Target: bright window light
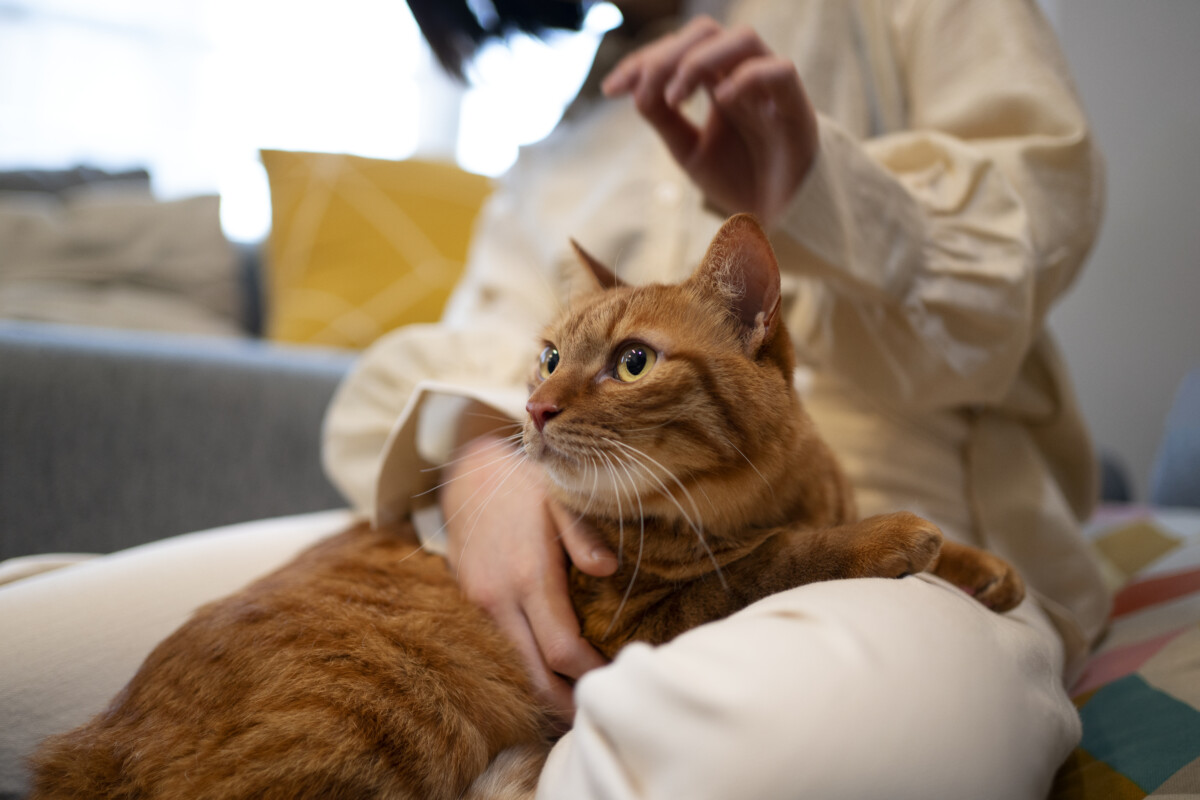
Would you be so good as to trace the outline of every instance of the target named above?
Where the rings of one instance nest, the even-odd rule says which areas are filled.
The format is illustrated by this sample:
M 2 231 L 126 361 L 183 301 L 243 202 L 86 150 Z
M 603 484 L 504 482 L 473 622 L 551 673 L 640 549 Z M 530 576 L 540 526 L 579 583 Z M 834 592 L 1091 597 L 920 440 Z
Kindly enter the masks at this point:
M 592 7 L 583 33 L 550 35 L 544 43 L 525 36 L 484 49 L 474 69 L 472 88 L 457 87 L 439 73 L 403 0 L 344 0 L 335 7 L 306 0 L 123 0 L 0 0 L 0 169 L 59 169 L 84 164 L 112 170 L 141 166 L 150 170 L 156 195 L 164 199 L 202 193 L 221 193 L 223 226 L 232 240 L 261 241 L 270 225 L 269 191 L 257 151 L 262 148 L 332 152 L 393 159 L 412 157 L 456 158 L 464 168 L 494 176 L 505 170 L 516 157 L 517 148 L 547 135 L 582 82 L 601 34 L 619 22 L 619 13 L 605 3 Z
M 463 99 L 456 160 L 465 168 L 482 174 L 497 175 L 508 169 L 517 159 L 518 147 L 538 141 L 550 133 L 585 79 L 602 34 L 620 24 L 620 14 L 614 6 L 604 3 L 591 7 L 581 33 L 552 32 L 543 40 L 524 35 L 513 36 L 508 43 L 492 43 L 484 47 L 475 59 L 470 72 L 472 86 Z

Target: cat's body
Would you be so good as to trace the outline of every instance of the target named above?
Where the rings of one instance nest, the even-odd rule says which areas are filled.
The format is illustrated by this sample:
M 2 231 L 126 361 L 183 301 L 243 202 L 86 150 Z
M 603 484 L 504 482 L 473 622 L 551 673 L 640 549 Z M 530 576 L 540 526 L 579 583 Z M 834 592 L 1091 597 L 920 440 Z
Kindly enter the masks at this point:
M 946 542 L 933 524 L 905 512 L 855 522 L 851 493 L 830 452 L 819 439 L 792 389 L 792 346 L 778 318 L 779 276 L 766 239 L 752 220 L 741 216 L 725 224 L 695 276 L 678 286 L 610 289 L 552 325 L 532 388 L 523 449 L 547 471 L 556 500 L 587 519 L 619 557 L 617 574 L 600 579 L 572 569 L 569 588 L 586 637 L 608 656 L 632 639 L 660 643 L 772 593 L 816 580 L 863 576 L 896 577 L 931 567 L 999 610 L 1013 606 L 1023 593 L 1019 579 L 999 558 Z M 529 796 L 552 735 L 551 720 L 537 704 L 514 647 L 460 592 L 442 559 L 423 553 L 406 523 L 389 531 L 358 527 L 318 544 L 290 564 L 231 598 L 209 605 L 158 647 L 108 710 L 84 727 L 49 740 L 35 760 L 35 797 L 294 798 L 299 797 L 480 798 Z

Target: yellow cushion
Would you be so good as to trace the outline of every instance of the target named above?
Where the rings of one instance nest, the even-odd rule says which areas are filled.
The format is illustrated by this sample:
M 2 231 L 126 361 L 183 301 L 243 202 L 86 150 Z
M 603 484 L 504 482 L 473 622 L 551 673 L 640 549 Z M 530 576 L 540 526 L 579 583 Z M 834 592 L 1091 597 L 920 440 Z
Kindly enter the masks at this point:
M 491 180 L 450 165 L 415 160 L 391 161 L 344 155 L 263 150 L 261 156 L 269 178 L 272 208 L 272 231 L 268 243 L 266 292 L 267 336 L 276 340 L 362 348 L 389 330 L 408 323 L 436 321 L 463 268 L 473 221 L 492 187 Z

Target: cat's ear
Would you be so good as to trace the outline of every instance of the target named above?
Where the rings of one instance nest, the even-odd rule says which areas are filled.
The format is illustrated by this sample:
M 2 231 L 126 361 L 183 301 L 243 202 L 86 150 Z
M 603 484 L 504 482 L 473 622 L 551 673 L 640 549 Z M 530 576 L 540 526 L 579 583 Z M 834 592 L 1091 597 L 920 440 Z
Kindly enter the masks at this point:
M 609 269 L 589 253 L 577 242 L 572 238 L 570 243 L 581 265 L 585 267 L 587 272 L 595 281 L 595 288 L 605 290 L 626 285 Z
M 748 354 L 754 355 L 778 328 L 781 303 L 781 286 L 777 261 L 767 236 L 752 215 L 738 214 L 728 219 L 716 234 L 693 278 L 719 296 L 742 326 Z

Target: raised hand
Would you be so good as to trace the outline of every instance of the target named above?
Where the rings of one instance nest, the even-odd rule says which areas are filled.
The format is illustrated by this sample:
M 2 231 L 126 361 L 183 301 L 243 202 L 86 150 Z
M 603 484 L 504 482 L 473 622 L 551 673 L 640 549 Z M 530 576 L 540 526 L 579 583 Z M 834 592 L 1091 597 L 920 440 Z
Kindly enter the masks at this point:
M 608 97 L 631 95 L 639 112 L 654 127 L 680 165 L 716 209 L 726 214 L 749 210 L 767 227 L 774 223 L 802 183 L 816 155 L 819 140 L 816 116 L 793 62 L 772 53 L 753 30 L 747 27 L 727 29 L 712 19 L 703 16 L 625 57 L 605 79 L 601 88 Z M 680 110 L 680 105 L 701 86 L 713 100 L 707 120 L 697 128 Z

